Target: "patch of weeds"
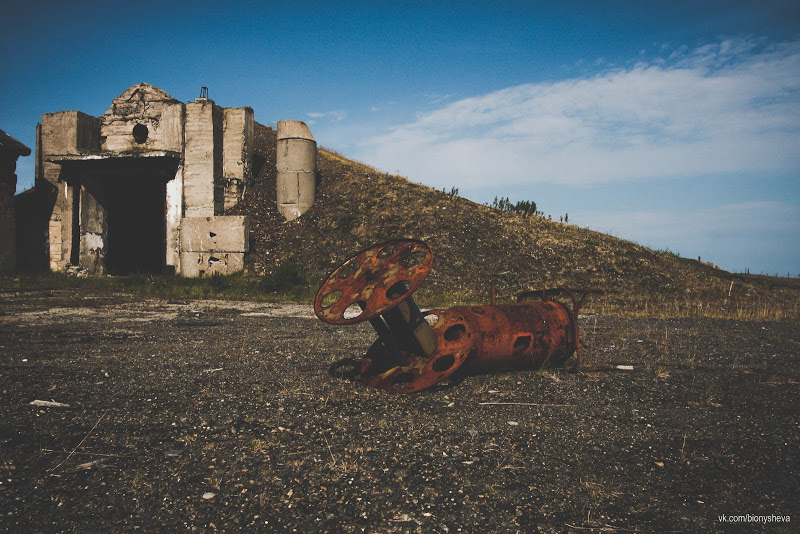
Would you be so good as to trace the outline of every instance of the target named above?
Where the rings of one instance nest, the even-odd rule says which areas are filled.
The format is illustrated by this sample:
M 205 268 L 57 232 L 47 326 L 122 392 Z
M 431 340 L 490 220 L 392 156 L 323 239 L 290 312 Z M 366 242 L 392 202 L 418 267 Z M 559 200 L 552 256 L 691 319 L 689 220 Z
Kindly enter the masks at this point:
M 273 273 L 266 275 L 261 281 L 259 285 L 261 291 L 266 293 L 287 292 L 305 284 L 306 282 L 299 266 L 292 262 L 287 262 L 279 265 Z
M 214 272 L 209 279 L 209 286 L 212 292 L 218 294 L 223 292 L 228 286 L 228 282 L 226 278 L 218 272 Z
M 512 285 L 518 281 L 519 277 L 519 273 L 512 271 L 507 271 L 499 275 L 505 284 Z
M 672 251 L 668 248 L 665 249 L 656 251 L 661 255 L 675 259 L 680 259 L 680 254 Z

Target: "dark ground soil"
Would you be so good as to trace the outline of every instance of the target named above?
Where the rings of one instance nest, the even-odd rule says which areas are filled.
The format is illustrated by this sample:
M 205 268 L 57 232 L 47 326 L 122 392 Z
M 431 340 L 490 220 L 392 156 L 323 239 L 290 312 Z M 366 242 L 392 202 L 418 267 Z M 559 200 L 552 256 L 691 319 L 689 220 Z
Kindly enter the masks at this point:
M 471 376 L 451 387 L 405 396 L 392 395 L 327 375 L 332 362 L 363 354 L 374 337 L 368 326 L 333 327 L 313 318 L 310 308 L 234 302 L 166 302 L 115 296 L 36 291 L 0 293 L 0 382 L 3 391 L 0 442 L 0 530 L 11 532 L 592 532 L 795 531 L 791 525 L 800 521 L 800 419 L 798 358 L 800 331 L 797 323 L 754 323 L 719 320 L 583 317 L 587 364 L 633 364 L 629 372 L 532 371 Z M 717 519 L 722 515 L 792 516 L 790 525 L 724 524 Z M 28 404 L 37 399 L 70 404 L 65 408 L 40 408 Z

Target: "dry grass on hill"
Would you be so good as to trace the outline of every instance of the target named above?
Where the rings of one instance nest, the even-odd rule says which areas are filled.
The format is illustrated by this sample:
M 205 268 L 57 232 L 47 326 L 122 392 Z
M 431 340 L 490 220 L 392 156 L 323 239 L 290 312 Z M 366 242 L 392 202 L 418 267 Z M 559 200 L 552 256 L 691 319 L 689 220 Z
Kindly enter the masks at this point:
M 344 260 L 375 243 L 394 238 L 416 238 L 428 242 L 435 255 L 433 271 L 418 294 L 422 303 L 450 305 L 461 302 L 479 302 L 487 300 L 490 281 L 496 284 L 500 300 L 511 300 L 519 291 L 549 287 L 601 287 L 609 294 L 589 304 L 593 310 L 608 314 L 722 317 L 762 319 L 795 319 L 800 317 L 800 280 L 732 274 L 666 251 L 655 251 L 626 240 L 536 216 L 529 217 L 501 211 L 409 181 L 403 177 L 386 174 L 325 149 L 319 149 L 317 198 L 313 207 L 300 218 L 286 224 L 275 208 L 275 130 L 258 125 L 256 131 L 257 179 L 235 212 L 250 215 L 252 235 L 247 271 L 255 276 L 273 272 L 280 263 L 293 262 L 313 286 Z

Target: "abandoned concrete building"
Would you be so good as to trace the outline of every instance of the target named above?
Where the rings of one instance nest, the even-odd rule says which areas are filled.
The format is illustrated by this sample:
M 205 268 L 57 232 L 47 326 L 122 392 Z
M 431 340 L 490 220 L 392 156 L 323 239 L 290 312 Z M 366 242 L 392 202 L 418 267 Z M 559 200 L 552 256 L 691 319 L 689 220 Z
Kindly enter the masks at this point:
M 249 243 L 247 216 L 228 216 L 230 209 L 240 202 L 253 178 L 254 113 L 250 107 L 222 108 L 209 98 L 206 87 L 193 102 L 183 103 L 153 85 L 142 83 L 132 86 L 112 101 L 110 109 L 99 118 L 77 111 L 46 112 L 37 128 L 36 184 L 38 203 L 44 202 L 46 222 L 38 234 L 44 242 L 45 260 L 52 271 L 77 266 L 91 273 L 126 274 L 170 271 L 190 277 L 214 273 L 228 274 L 242 270 Z M 316 142 L 305 124 L 298 121 L 279 121 L 278 130 L 279 161 L 278 206 L 266 206 L 262 209 L 278 209 L 289 220 L 299 216 L 313 204 L 316 167 Z
M 14 196 L 17 184 L 16 165 L 19 156 L 29 156 L 32 150 L 0 129 L 0 272 L 7 272 L 14 271 L 16 267 L 16 221 L 14 205 Z

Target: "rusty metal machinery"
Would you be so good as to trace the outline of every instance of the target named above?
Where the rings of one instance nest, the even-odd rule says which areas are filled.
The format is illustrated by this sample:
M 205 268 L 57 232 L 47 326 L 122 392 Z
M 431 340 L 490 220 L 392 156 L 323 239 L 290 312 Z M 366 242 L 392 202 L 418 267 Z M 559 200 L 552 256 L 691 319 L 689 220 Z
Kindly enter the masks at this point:
M 393 240 L 373 246 L 348 260 L 332 273 L 320 287 L 314 301 L 315 314 L 328 324 L 343 325 L 369 321 L 379 336 L 358 365 L 357 375 L 365 384 L 399 393 L 417 392 L 445 380 L 457 371 L 479 372 L 497 368 L 518 369 L 538 367 L 545 363 L 555 366 L 560 365 L 577 351 L 576 368 L 580 361 L 580 344 L 577 314 L 588 294 L 603 292 L 596 289 L 572 289 L 560 288 L 522 293 L 520 301 L 537 295 L 541 301 L 494 305 L 494 295 L 492 305 L 464 306 L 422 312 L 411 297 L 431 271 L 433 255 L 426 243 L 415 240 Z M 572 308 L 549 298 L 556 295 L 567 295 L 572 301 Z

